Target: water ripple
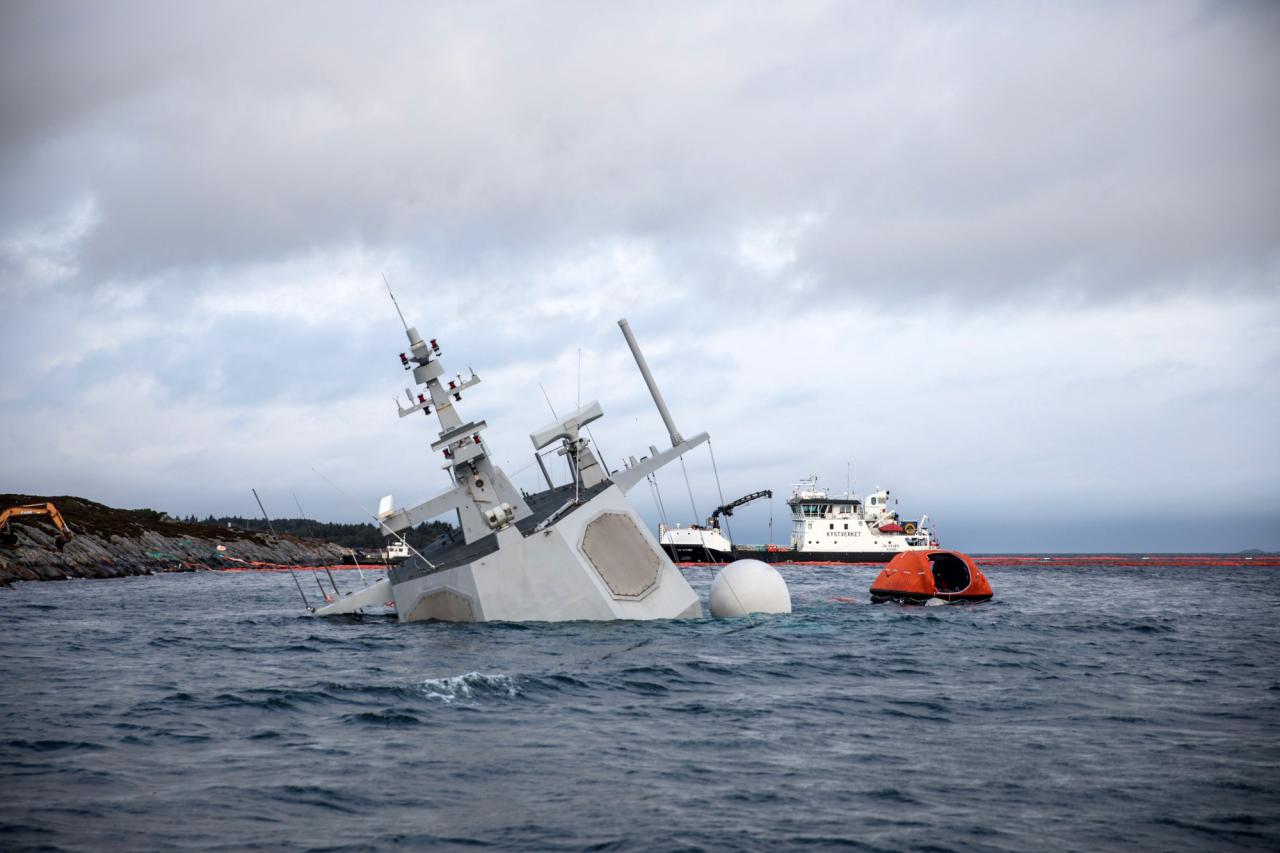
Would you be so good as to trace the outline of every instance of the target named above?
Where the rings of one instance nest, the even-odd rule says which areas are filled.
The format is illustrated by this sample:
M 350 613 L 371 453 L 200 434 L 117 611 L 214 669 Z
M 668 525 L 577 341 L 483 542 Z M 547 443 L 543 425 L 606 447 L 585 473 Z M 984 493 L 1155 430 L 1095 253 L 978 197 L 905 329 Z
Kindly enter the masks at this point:
M 1280 638 L 1273 625 L 1280 598 L 1273 570 L 1184 565 L 994 566 L 988 573 L 999 597 L 989 605 L 919 608 L 865 603 L 874 568 L 785 568 L 797 610 L 792 616 L 748 620 L 564 625 L 402 625 L 384 618 L 320 621 L 298 616 L 288 576 L 192 574 L 70 584 L 21 584 L 0 592 L 0 718 L 5 722 L 0 747 L 0 848 L 20 849 L 377 849 L 433 846 L 563 850 L 849 848 L 870 850 L 1173 849 L 1280 849 L 1280 682 L 1275 675 Z M 704 597 L 712 571 L 686 570 Z

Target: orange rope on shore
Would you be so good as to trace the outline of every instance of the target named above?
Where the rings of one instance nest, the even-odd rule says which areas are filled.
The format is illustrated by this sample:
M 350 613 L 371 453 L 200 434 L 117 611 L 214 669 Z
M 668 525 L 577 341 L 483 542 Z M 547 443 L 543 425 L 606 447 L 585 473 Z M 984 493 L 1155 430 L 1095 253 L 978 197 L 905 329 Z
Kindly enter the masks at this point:
M 235 560 L 242 565 L 211 566 L 209 570 L 225 572 L 286 572 L 291 568 L 297 571 L 320 571 L 327 570 L 334 571 L 366 569 L 375 571 L 389 569 L 386 564 L 371 564 L 359 566 L 343 564 L 320 566 L 299 566 L 256 561 L 243 561 Z

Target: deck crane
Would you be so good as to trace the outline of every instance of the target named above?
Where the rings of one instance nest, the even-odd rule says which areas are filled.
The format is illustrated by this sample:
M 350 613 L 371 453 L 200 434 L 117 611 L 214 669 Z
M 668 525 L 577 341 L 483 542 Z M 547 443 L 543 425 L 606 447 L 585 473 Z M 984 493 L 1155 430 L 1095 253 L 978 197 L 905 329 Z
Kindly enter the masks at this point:
M 762 498 L 772 498 L 772 490 L 763 490 L 751 493 L 716 508 L 708 519 L 707 524 L 708 529 L 719 529 L 719 518 L 722 514 L 727 517 L 732 516 L 734 509 L 750 503 Z

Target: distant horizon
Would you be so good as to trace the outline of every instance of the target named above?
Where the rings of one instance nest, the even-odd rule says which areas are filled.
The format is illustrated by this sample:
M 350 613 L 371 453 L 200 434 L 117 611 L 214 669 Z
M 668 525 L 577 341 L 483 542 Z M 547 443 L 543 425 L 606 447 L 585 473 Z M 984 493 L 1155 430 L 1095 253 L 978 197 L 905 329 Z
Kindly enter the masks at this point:
M 1170 549 L 1166 547 L 1144 548 L 1132 545 L 1116 548 L 1097 549 L 1085 548 L 1076 549 L 996 546 L 966 547 L 951 541 L 944 534 L 938 547 L 945 549 L 960 550 L 975 556 L 999 556 L 1022 555 L 1050 556 L 1091 555 L 1135 556 L 1151 555 L 1183 556 L 1242 555 L 1252 552 L 1267 555 L 1280 554 L 1280 547 L 1272 547 L 1249 545 L 1239 548 L 1190 548 Z M 252 509 L 241 508 L 235 511 L 175 511 L 152 502 L 132 506 L 115 503 L 87 495 L 66 492 L 56 495 L 24 490 L 5 490 L 3 494 L 28 495 L 34 498 L 55 500 L 64 496 L 96 502 L 116 509 L 133 510 L 149 509 L 165 513 L 175 519 L 194 516 L 199 523 L 208 518 L 238 517 L 251 520 L 261 517 Z M 730 520 L 730 529 L 738 528 L 733 537 L 735 544 L 767 544 L 767 528 L 756 524 L 741 525 L 743 509 Z M 656 511 L 642 500 L 644 493 L 638 489 L 631 495 L 651 532 L 656 536 L 659 520 Z M 359 523 L 374 525 L 371 517 L 340 513 L 332 518 L 307 514 L 306 519 L 322 523 L 348 524 Z M 779 537 L 775 518 L 775 533 L 772 544 L 786 545 L 789 541 L 789 525 L 783 525 L 784 536 Z M 304 517 L 289 511 L 274 512 L 268 502 L 268 510 L 274 519 L 295 519 Z M 288 504 L 282 503 L 280 494 L 273 494 L 277 504 L 295 509 L 291 495 L 282 495 Z M 434 520 L 456 523 L 453 518 L 442 516 Z M 266 502 L 270 499 L 263 489 L 259 489 Z M 1259 524 L 1267 524 L 1270 520 L 1259 518 Z M 302 498 L 304 508 L 308 502 Z

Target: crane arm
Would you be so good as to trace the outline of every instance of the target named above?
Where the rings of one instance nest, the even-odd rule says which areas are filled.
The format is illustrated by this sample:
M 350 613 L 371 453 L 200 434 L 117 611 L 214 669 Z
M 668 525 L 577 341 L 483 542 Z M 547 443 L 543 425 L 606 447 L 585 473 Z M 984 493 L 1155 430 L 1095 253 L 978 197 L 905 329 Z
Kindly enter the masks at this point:
M 61 534 L 58 540 L 59 549 L 71 538 L 72 531 L 59 511 L 53 503 L 45 503 L 24 505 L 8 508 L 0 512 L 0 532 L 7 528 L 11 518 L 35 515 L 43 515 L 49 517 Z
M 724 505 L 717 507 L 713 512 L 709 520 L 709 526 L 718 526 L 716 522 L 720 515 L 728 516 L 732 516 L 734 509 L 762 498 L 772 498 L 772 490 L 763 490 L 748 494 Z
M 72 532 L 69 526 L 60 512 L 53 503 L 47 503 L 46 508 L 51 519 L 55 525 L 65 536 L 69 538 Z

